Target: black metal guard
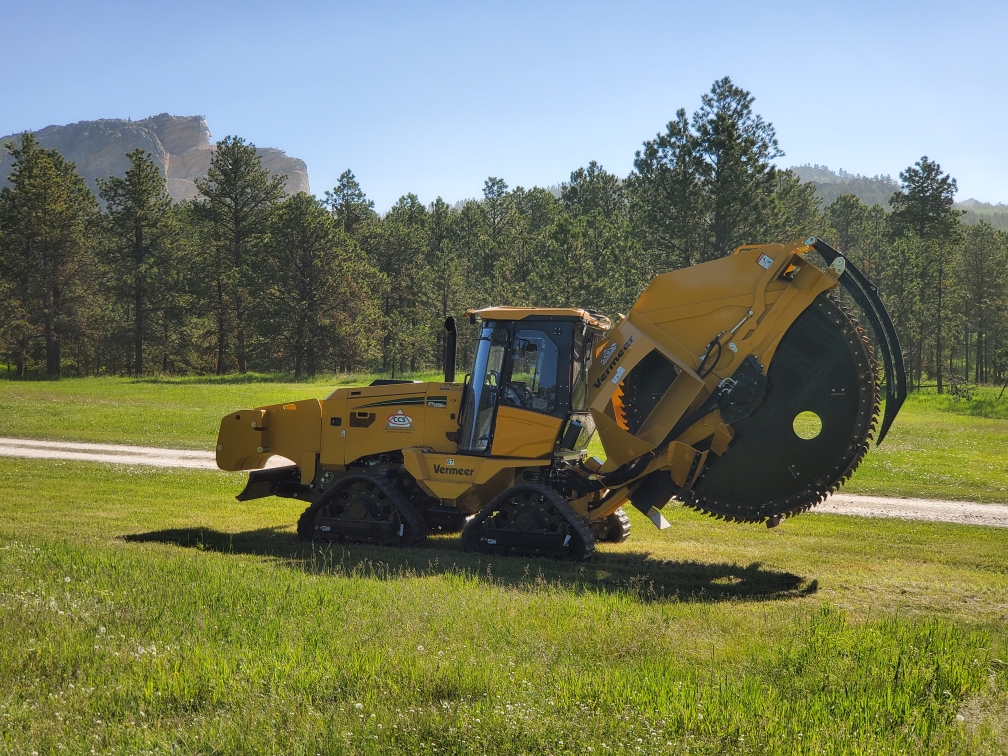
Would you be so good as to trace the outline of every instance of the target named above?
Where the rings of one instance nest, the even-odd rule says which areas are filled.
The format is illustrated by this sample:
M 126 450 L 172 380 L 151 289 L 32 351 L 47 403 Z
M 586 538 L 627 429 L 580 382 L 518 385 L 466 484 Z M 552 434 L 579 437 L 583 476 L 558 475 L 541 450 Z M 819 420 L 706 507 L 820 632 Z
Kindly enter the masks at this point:
M 457 330 L 455 321 L 453 317 L 448 317 L 444 323 L 445 333 L 444 356 L 444 375 L 445 383 L 453 383 L 455 379 L 456 365 Z
M 314 497 L 314 491 L 301 483 L 300 467 L 294 465 L 274 468 L 255 470 L 250 473 L 248 482 L 244 490 L 235 497 L 240 501 L 247 501 L 272 495 L 289 498 L 295 498 L 310 502 Z
M 853 263 L 840 252 L 815 236 L 806 241 L 831 266 L 837 257 L 843 258 L 845 266 L 839 281 L 865 313 L 874 331 L 879 349 L 882 353 L 886 380 L 886 403 L 884 415 L 877 439 L 877 445 L 881 444 L 906 397 L 906 370 L 896 330 L 875 286 L 863 275 Z

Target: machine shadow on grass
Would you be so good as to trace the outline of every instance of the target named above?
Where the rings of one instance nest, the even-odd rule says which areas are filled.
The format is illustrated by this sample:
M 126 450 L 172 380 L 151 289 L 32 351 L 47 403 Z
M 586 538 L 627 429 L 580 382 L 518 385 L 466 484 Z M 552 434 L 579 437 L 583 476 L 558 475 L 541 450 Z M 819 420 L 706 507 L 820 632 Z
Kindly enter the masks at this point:
M 488 584 L 530 590 L 553 587 L 577 591 L 597 591 L 630 595 L 642 601 L 720 602 L 734 600 L 762 601 L 795 599 L 817 592 L 818 581 L 757 564 L 744 565 L 690 561 L 663 561 L 646 554 L 631 552 L 597 552 L 593 560 L 584 564 L 526 557 L 487 556 L 464 552 L 458 538 L 433 537 L 420 548 L 394 549 L 361 544 L 308 544 L 300 542 L 289 531 L 271 528 L 229 533 L 207 528 L 177 528 L 121 536 L 122 540 L 135 543 L 160 543 L 211 552 L 264 557 L 295 570 L 338 577 L 352 576 L 387 580 L 444 575 L 457 575 Z

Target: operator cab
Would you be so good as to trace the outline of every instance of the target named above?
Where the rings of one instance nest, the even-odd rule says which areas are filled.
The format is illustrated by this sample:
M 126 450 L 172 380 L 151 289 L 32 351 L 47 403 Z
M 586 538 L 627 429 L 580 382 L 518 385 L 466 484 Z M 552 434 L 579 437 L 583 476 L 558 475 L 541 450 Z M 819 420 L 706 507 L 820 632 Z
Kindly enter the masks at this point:
M 458 439 L 458 452 L 478 455 L 543 457 L 556 452 L 578 452 L 586 447 L 595 429 L 587 401 L 587 375 L 593 354 L 592 345 L 611 325 L 606 317 L 579 309 L 495 307 L 467 312 L 472 322 L 481 324 L 472 367 L 464 385 Z

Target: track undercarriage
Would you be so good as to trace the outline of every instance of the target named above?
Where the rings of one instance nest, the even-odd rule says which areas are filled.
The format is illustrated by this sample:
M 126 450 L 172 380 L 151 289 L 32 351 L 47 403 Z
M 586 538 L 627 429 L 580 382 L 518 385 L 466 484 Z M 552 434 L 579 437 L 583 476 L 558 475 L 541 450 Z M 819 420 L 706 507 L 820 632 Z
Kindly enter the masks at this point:
M 404 481 L 401 470 L 393 470 L 391 475 L 386 467 L 381 474 L 356 473 L 337 479 L 306 508 L 298 522 L 297 533 L 300 540 L 347 543 L 364 543 L 387 546 L 415 546 L 430 534 L 462 532 L 462 544 L 467 551 L 491 554 L 539 556 L 584 561 L 592 556 L 597 541 L 623 542 L 628 537 L 631 529 L 630 519 L 621 507 L 603 521 L 590 524 L 575 512 L 558 492 L 541 484 L 528 483 L 509 487 L 475 515 L 467 515 L 430 500 L 411 503 L 409 487 Z M 299 486 L 303 499 L 311 494 L 311 489 Z

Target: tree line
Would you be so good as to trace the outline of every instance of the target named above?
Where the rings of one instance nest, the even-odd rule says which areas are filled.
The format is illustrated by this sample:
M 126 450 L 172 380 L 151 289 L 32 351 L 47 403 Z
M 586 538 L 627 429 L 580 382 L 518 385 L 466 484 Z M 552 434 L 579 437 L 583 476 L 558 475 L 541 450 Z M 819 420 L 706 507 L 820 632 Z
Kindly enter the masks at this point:
M 983 222 L 965 227 L 952 206 L 956 182 L 927 156 L 903 171 L 888 207 L 868 207 L 850 193 L 821 208 L 814 186 L 773 164 L 782 155 L 773 126 L 753 111 L 753 95 L 724 78 L 714 83 L 691 116 L 683 109 L 636 153 L 632 173 L 620 178 L 592 161 L 556 189 L 509 187 L 502 178 L 487 178 L 481 197 L 452 205 L 439 198 L 427 205 L 410 192 L 381 215 L 349 170 L 325 196 L 285 195 L 285 177 L 269 175 L 251 144 L 231 136 L 217 144 L 206 176 L 192 201 L 172 202 L 163 175 L 149 153 L 133 150 L 125 176 L 99 180 L 94 192 L 58 152 L 40 147 L 30 132 L 6 146 L 15 164 L 0 198 L 0 349 L 15 376 L 207 374 L 280 370 L 299 378 L 323 372 L 377 371 L 392 376 L 441 367 L 443 320 L 450 315 L 461 321 L 460 364 L 471 356 L 471 334 L 461 315 L 467 308 L 500 304 L 584 307 L 610 314 L 625 313 L 654 275 L 730 254 L 738 245 L 821 237 L 847 254 L 879 289 L 897 327 L 913 387 L 933 380 L 941 392 L 964 384 L 1001 382 L 1007 374 L 1008 235 Z

